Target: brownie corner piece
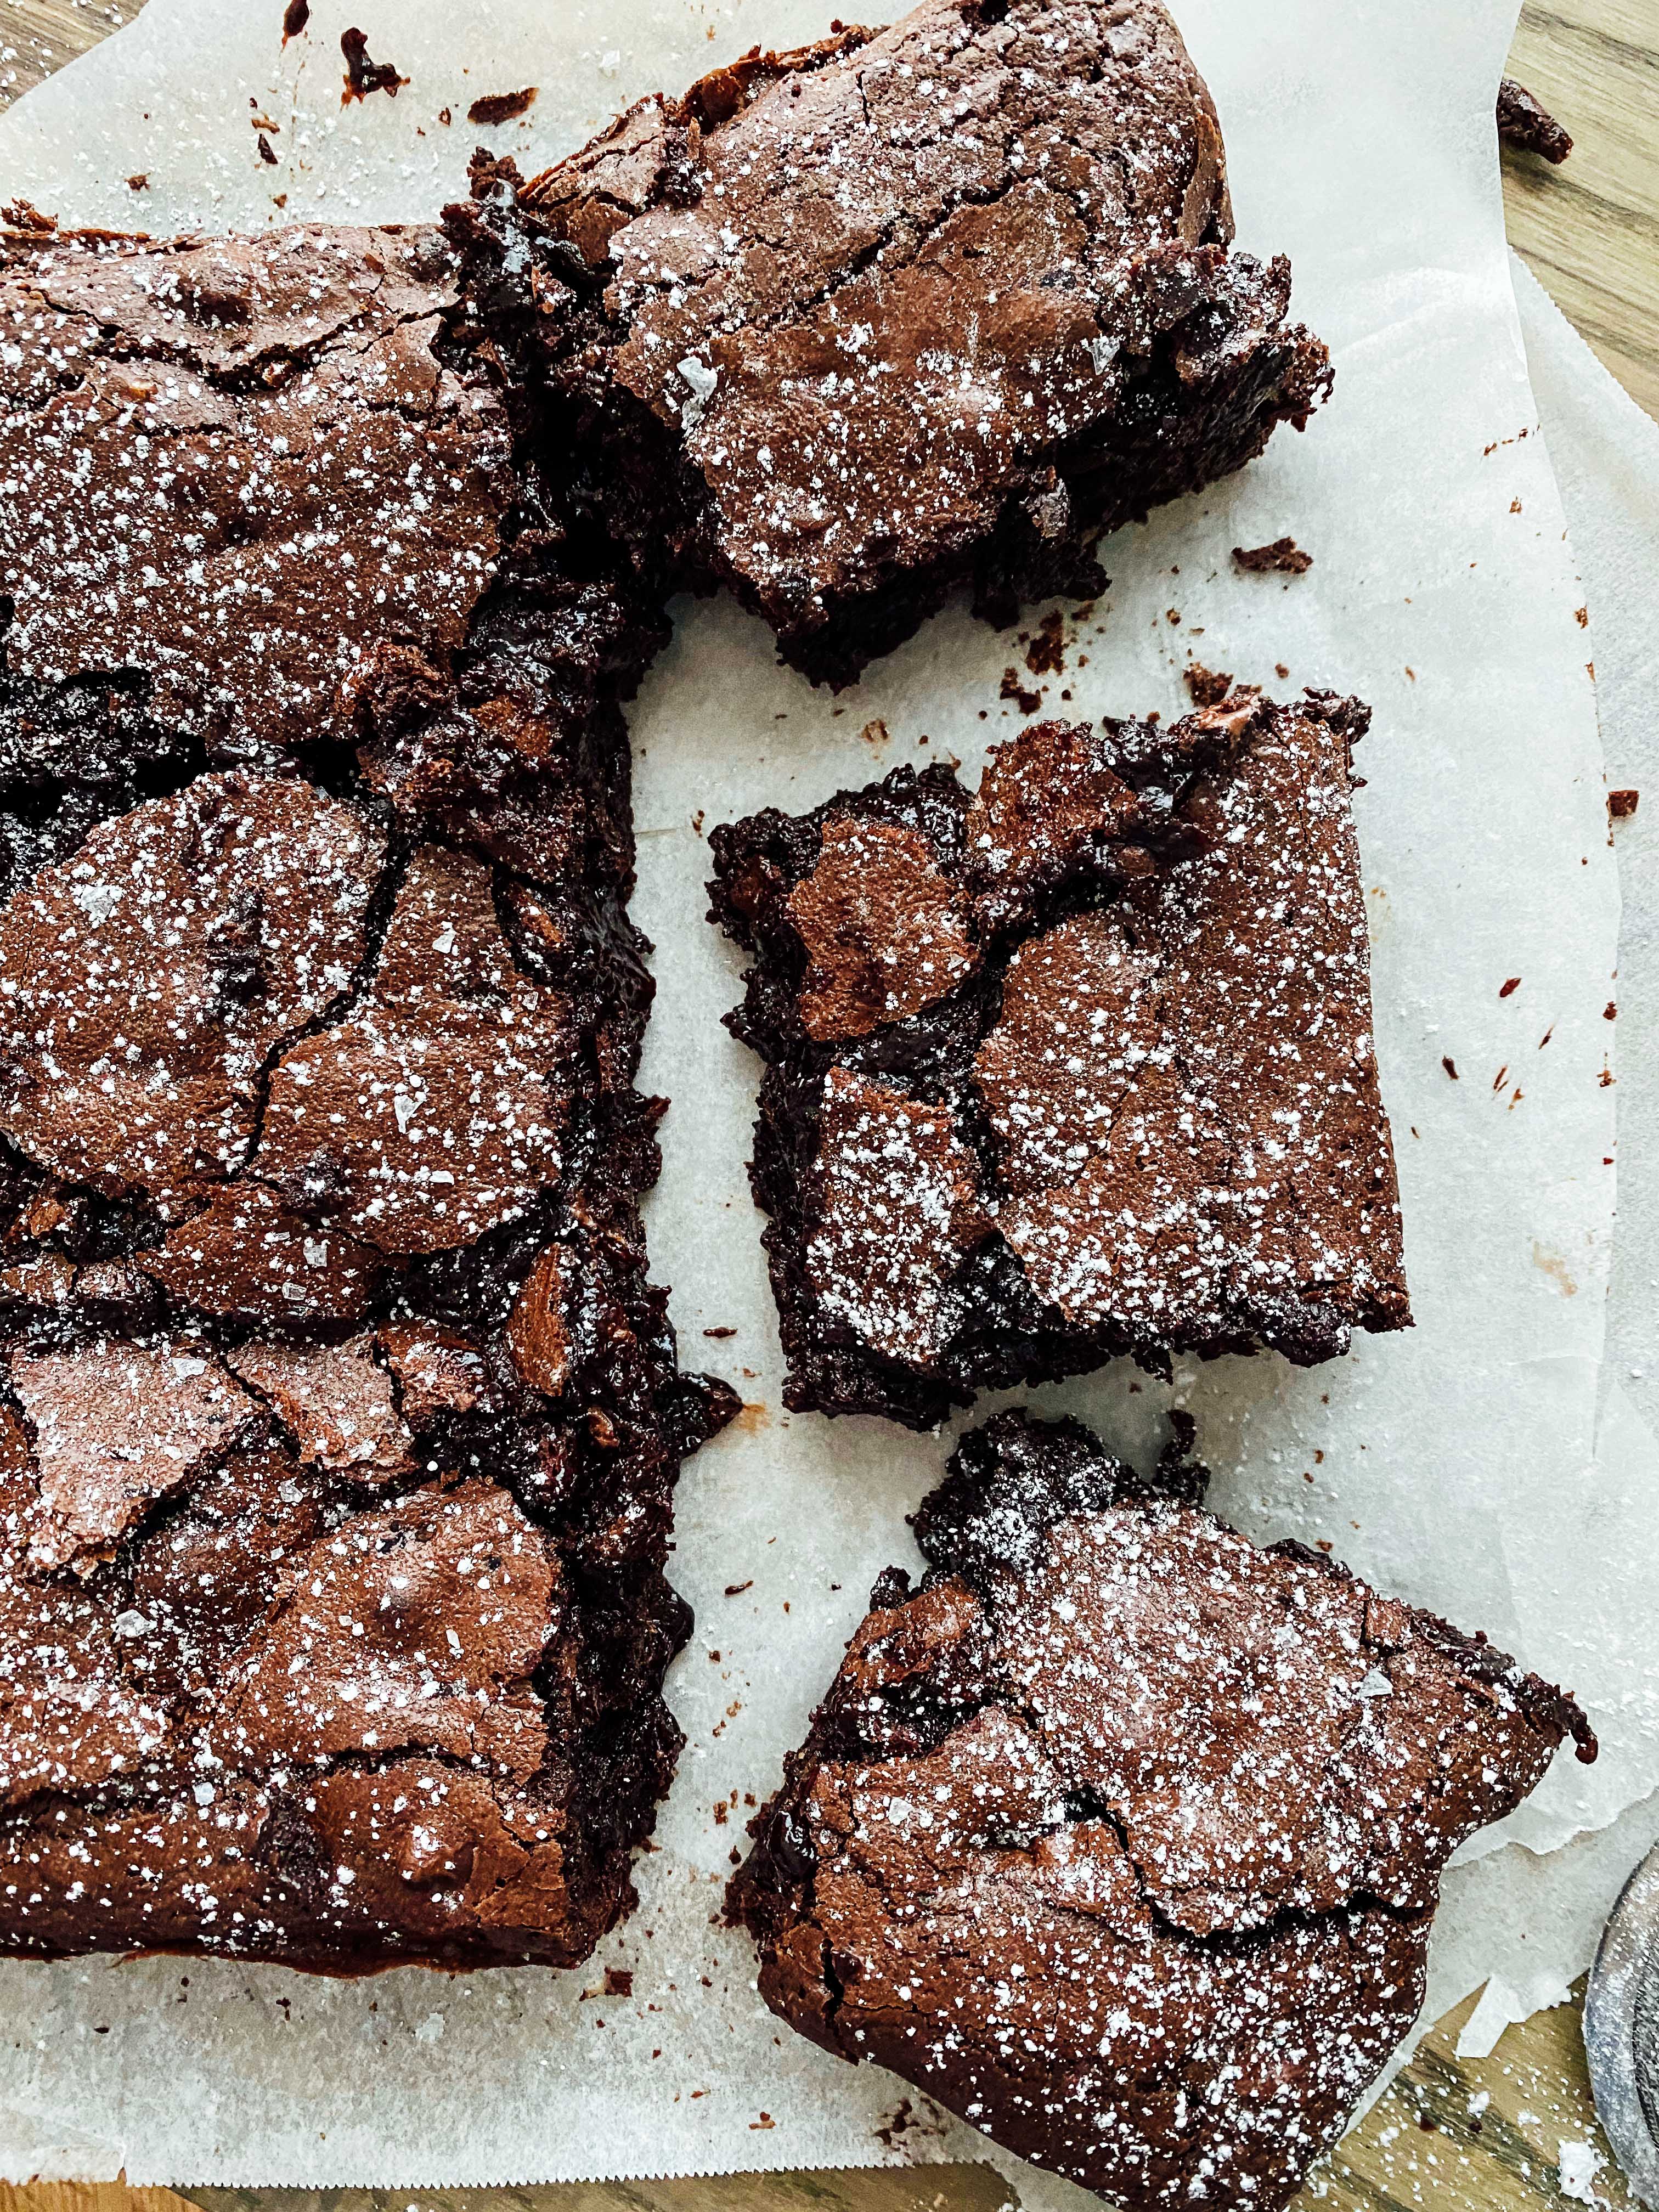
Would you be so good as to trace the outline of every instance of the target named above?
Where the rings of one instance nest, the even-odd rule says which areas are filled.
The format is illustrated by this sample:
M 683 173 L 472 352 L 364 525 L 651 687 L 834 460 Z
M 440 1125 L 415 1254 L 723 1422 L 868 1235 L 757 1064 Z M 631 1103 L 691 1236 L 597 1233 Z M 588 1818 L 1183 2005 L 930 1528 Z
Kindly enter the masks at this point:
M 525 429 L 484 305 L 461 313 L 455 260 L 438 232 L 300 226 L 258 239 L 141 240 L 40 233 L 8 241 L 0 276 L 0 501 L 39 514 L 0 661 L 0 1953 L 173 1950 L 272 1960 L 330 1972 L 580 1961 L 633 1900 L 629 1865 L 672 1776 L 680 1741 L 661 1685 L 690 1616 L 664 1577 L 680 1461 L 736 1410 L 726 1386 L 680 1370 L 664 1290 L 649 1278 L 639 1200 L 656 1177 L 658 1102 L 634 1087 L 652 983 L 635 927 L 625 696 L 660 634 L 660 611 L 579 511 L 572 460 Z
M 1325 347 L 1288 317 L 1290 264 L 1234 252 L 1224 148 L 1212 99 L 1159 0 L 1085 0 L 1057 21 L 1043 0 L 927 0 L 889 28 L 839 33 L 792 55 L 753 55 L 674 99 L 646 99 L 581 151 L 526 184 L 493 163 L 474 179 L 478 204 L 456 219 L 499 276 L 525 295 L 521 324 L 556 408 L 573 409 L 605 460 L 615 523 L 645 563 L 665 562 L 684 581 L 725 583 L 772 625 L 786 658 L 816 680 L 842 686 L 961 589 L 996 623 L 1035 599 L 1097 591 L 1095 537 L 1246 464 L 1283 421 L 1302 426 L 1332 381 Z M 574 325 L 539 335 L 531 271 L 561 285 L 580 304 Z
M 1589 1759 L 1595 1741 L 1571 1698 L 1427 1613 L 1376 1593 L 1319 1552 L 1251 1545 L 1201 1508 L 1202 1477 L 1177 1442 L 1150 1479 L 1121 1464 L 1086 1430 L 1009 1413 L 968 1436 L 915 1522 L 926 1577 L 889 1571 L 776 1794 L 754 1820 L 755 1846 L 727 1889 L 727 1915 L 757 1942 L 760 1993 L 776 2014 L 837 2056 L 884 2064 L 1010 2149 L 1136 2211 L 1197 2200 L 1284 2206 L 1419 2014 L 1440 1873 L 1458 1843 L 1524 1799 L 1569 1735 Z
M 731 1026 L 765 1061 L 751 1168 L 796 1408 L 881 1413 L 923 1428 L 975 1393 L 1085 1370 L 1126 1352 L 1156 1368 L 1178 1351 L 1212 1354 L 1262 1343 L 1304 1364 L 1345 1352 L 1353 1331 L 1409 1324 L 1396 1182 L 1373 1049 L 1366 917 L 1351 811 L 1351 746 L 1369 720 L 1359 702 L 1316 692 L 1285 705 L 1243 691 L 1173 724 L 1034 725 L 993 751 L 974 790 L 946 768 L 905 769 L 797 817 L 770 811 L 714 832 L 713 918 L 754 956 Z

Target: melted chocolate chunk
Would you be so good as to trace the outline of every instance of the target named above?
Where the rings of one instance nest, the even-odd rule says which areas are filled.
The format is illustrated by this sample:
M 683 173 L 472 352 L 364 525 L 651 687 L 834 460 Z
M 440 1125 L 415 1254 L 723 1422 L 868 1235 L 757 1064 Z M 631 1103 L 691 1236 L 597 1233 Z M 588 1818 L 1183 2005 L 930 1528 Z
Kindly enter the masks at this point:
M 1346 1351 L 1352 1330 L 1408 1324 L 1393 1158 L 1372 1048 L 1366 920 L 1350 808 L 1350 747 L 1365 710 L 1319 694 L 1285 707 L 1243 691 L 1175 725 L 1036 726 L 994 751 L 974 794 L 941 769 L 895 775 L 794 820 L 770 812 L 713 833 L 714 918 L 757 957 L 731 1027 L 767 1060 L 753 1170 L 789 1366 L 787 1402 L 805 1410 L 878 1412 L 925 1428 L 977 1391 L 1077 1372 L 1127 1352 L 1156 1370 L 1176 1350 L 1212 1353 L 1263 1343 L 1304 1364 Z M 860 873 L 839 874 L 843 853 L 880 855 Z
M 901 1576 L 878 1594 L 777 1794 L 750 1825 L 758 1842 L 727 1891 L 727 1913 L 757 1941 L 760 1992 L 775 2014 L 839 2057 L 884 2063 L 1017 2153 L 1133 2208 L 1188 2205 L 1200 2193 L 1279 2212 L 1418 2014 L 1441 1870 L 1458 1844 L 1522 1802 L 1570 1732 L 1595 1756 L 1583 1716 L 1565 1695 L 1425 1613 L 1376 1594 L 1318 1553 L 1255 1547 L 1198 1506 L 1202 1480 L 1176 1443 L 1152 1479 L 1123 1467 L 1080 1426 L 1005 1413 L 965 1439 L 915 1524 L 930 1574 L 915 1595 Z

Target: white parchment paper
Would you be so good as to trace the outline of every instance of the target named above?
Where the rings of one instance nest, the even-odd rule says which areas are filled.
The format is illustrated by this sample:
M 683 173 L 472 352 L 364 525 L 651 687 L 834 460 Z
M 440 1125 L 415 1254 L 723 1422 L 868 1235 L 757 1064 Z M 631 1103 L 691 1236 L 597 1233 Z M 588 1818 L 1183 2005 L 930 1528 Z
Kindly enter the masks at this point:
M 1379 1055 L 1396 1139 L 1417 1328 L 1308 1375 L 1267 1358 L 1181 1375 L 1223 1510 L 1255 1533 L 1323 1540 L 1382 1585 L 1476 1626 L 1584 1698 L 1606 1746 L 1595 1769 L 1563 1760 L 1480 1864 L 1455 1871 L 1435 1993 L 1443 2004 L 1497 1972 L 1512 1994 L 1555 1995 L 1516 1959 L 1573 1957 L 1627 1827 L 1537 1856 L 1613 1820 L 1659 1784 L 1655 1456 L 1638 1420 L 1598 1423 L 1615 1177 L 1611 1057 L 1619 907 L 1581 592 L 1527 374 L 1504 247 L 1491 117 L 1514 0 L 1177 0 L 1177 15 L 1221 106 L 1244 246 L 1293 256 L 1298 310 L 1332 344 L 1338 395 L 1303 439 L 1283 433 L 1254 470 L 1115 540 L 1104 562 L 1115 580 L 1043 687 L 1060 712 L 1177 711 L 1188 657 L 1250 680 L 1357 690 L 1376 707 L 1357 807 L 1371 907 Z M 780 669 L 759 626 L 720 604 L 688 609 L 635 712 L 642 923 L 658 940 L 660 991 L 644 1080 L 675 1098 L 649 1231 L 690 1359 L 729 1372 L 750 1409 L 684 1477 L 675 1572 L 699 1620 L 669 1690 L 690 1742 L 630 1920 L 586 1973 L 393 1974 L 354 1986 L 200 1960 L 0 1967 L 0 2171 L 195 2183 L 449 2185 L 983 2154 L 980 2139 L 929 2109 L 887 2075 L 831 2061 L 764 2013 L 746 1947 L 714 1923 L 731 1855 L 888 1560 L 913 1559 L 902 1517 L 938 1476 L 949 1441 L 780 1413 L 781 1359 L 744 1172 L 756 1069 L 717 1024 L 738 994 L 737 961 L 702 921 L 703 824 L 768 802 L 802 807 L 902 761 L 956 754 L 969 769 L 1015 722 L 999 682 L 1022 647 L 950 613 L 837 701 Z M 134 26 L 27 98 L 0 125 L 0 186 L 69 220 L 167 228 L 428 216 L 458 191 L 475 139 L 538 165 L 649 86 L 824 28 L 820 0 L 508 0 L 459 8 L 435 0 L 318 0 L 308 34 L 282 49 L 278 0 L 153 0 Z M 1169 1392 L 1119 1368 L 1036 1397 L 1090 1419 L 1132 1454 L 1156 1449 Z M 354 21 L 410 80 L 397 97 L 340 106 L 339 31 Z M 1237 575 L 1228 552 L 1290 532 L 1316 558 L 1304 580 Z M 473 98 L 538 85 L 524 121 L 485 133 L 464 122 Z M 1019 2171 L 1027 2203 L 1070 2192 Z M 629 1996 L 604 1995 L 605 1965 L 632 1972 Z

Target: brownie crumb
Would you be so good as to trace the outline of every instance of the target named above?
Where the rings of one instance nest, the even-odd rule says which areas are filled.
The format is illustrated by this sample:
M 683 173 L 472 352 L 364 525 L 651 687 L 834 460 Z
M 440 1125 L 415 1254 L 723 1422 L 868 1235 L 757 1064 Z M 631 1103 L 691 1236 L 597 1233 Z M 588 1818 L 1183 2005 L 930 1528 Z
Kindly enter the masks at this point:
M 354 26 L 342 33 L 340 44 L 347 65 L 341 105 L 362 100 L 375 91 L 384 91 L 394 100 L 399 88 L 409 82 L 391 63 L 375 63 L 368 54 L 366 33 Z
M 524 115 L 538 98 L 538 87 L 530 86 L 515 91 L 479 97 L 471 103 L 468 110 L 468 121 L 486 127 L 495 127 Z
M 149 189 L 149 178 L 147 173 L 136 173 L 127 178 L 126 182 L 129 189 L 136 192 Z
M 1044 617 L 1030 641 L 1025 658 L 1026 670 L 1033 675 L 1064 673 L 1064 617 L 1058 610 Z
M 1218 707 L 1231 692 L 1234 679 L 1231 673 L 1212 671 L 1194 661 L 1184 672 L 1184 681 L 1189 695 L 1197 708 Z
M 1639 792 L 1637 788 L 1625 787 L 1609 791 L 1607 799 L 1608 811 L 1611 817 L 1616 820 L 1626 819 L 1635 814 L 1639 804 Z
M 1559 165 L 1571 155 L 1574 142 L 1566 131 L 1526 88 L 1512 78 L 1505 77 L 1500 82 L 1496 111 L 1498 132 L 1502 143 L 1517 151 L 1534 154 L 1553 165 Z
M 1018 670 L 1011 665 L 1004 672 L 998 696 L 1003 700 L 1016 703 L 1023 715 L 1030 715 L 1039 711 L 1043 702 L 1042 692 L 1027 689 L 1020 680 Z
M 0 207 L 0 220 L 6 227 L 23 234 L 39 238 L 45 238 L 57 233 L 57 218 L 44 214 L 26 199 L 20 198 Z
M 310 0 L 287 0 L 283 22 L 283 42 L 284 46 L 291 40 L 305 32 L 310 19 Z
M 1279 572 L 1293 574 L 1305 574 L 1313 566 L 1313 556 L 1299 549 L 1292 538 L 1283 537 L 1269 544 L 1249 550 L 1235 546 L 1231 556 L 1239 569 L 1251 573 Z

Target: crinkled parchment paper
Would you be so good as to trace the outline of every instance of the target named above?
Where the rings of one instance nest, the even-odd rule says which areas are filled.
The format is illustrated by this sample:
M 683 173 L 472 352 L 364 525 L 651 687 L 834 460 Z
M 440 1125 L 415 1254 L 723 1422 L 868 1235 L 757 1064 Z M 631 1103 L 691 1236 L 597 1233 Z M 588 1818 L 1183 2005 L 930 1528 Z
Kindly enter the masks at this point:
M 1188 658 L 1256 682 L 1356 690 L 1376 705 L 1357 805 L 1372 921 L 1380 1061 L 1396 1139 L 1418 1328 L 1309 1374 L 1263 1357 L 1179 1376 L 1224 1510 L 1254 1533 L 1323 1540 L 1382 1585 L 1486 1630 L 1589 1705 L 1606 1747 L 1593 1770 L 1562 1759 L 1529 1807 L 1455 1874 L 1435 1994 L 1442 2004 L 1495 1973 L 1497 2014 L 1556 1990 L 1642 1817 L 1540 1858 L 1614 1820 L 1659 1784 L 1659 1699 L 1646 1646 L 1656 1598 L 1659 1474 L 1645 1431 L 1619 1406 L 1596 1439 L 1615 1176 L 1611 1063 L 1619 907 L 1582 595 L 1523 357 L 1502 231 L 1491 114 L 1515 0 L 1177 0 L 1177 14 L 1221 106 L 1244 246 L 1293 256 L 1298 311 L 1329 341 L 1340 370 L 1334 404 L 1248 472 L 1107 547 L 1113 589 L 1067 635 L 1066 673 L 1042 680 L 1050 710 L 1175 713 Z M 837 701 L 780 669 L 759 626 L 722 603 L 689 608 L 635 711 L 642 922 L 657 939 L 659 996 L 645 1079 L 675 1099 L 649 1231 L 689 1358 L 730 1373 L 750 1409 L 684 1477 L 675 1576 L 699 1616 L 670 1692 L 690 1741 L 630 1919 L 585 1973 L 391 1974 L 353 1987 L 226 1964 L 156 1960 L 0 1968 L 0 2170 L 191 2182 L 447 2185 L 972 2154 L 981 2141 L 906 2094 L 890 2075 L 830 2061 L 763 2012 L 745 1947 L 714 1924 L 732 1852 L 887 1561 L 913 1558 L 902 1518 L 939 1474 L 949 1440 L 781 1413 L 777 1341 L 744 1172 L 756 1069 L 718 1026 L 738 993 L 737 962 L 703 921 L 704 824 L 767 802 L 801 807 L 909 758 L 979 757 L 1018 724 L 999 685 L 1024 647 L 949 613 Z M 428 216 L 458 191 L 477 138 L 537 166 L 655 82 L 675 86 L 759 40 L 783 45 L 822 32 L 827 0 L 671 0 L 317 1 L 307 34 L 282 47 L 279 0 L 153 0 L 134 26 L 27 98 L 0 126 L 0 186 L 69 220 L 149 227 Z M 1157 1449 L 1168 1391 L 1123 1369 L 1041 1394 L 1138 1454 Z M 338 33 L 354 21 L 408 84 L 342 108 Z M 1239 575 L 1229 551 L 1289 532 L 1316 556 L 1304 579 Z M 524 121 L 483 132 L 464 120 L 475 98 L 538 86 Z M 631 1996 L 604 1995 L 606 1964 L 631 1972 Z M 1068 2192 L 1021 2172 L 1027 2203 Z

